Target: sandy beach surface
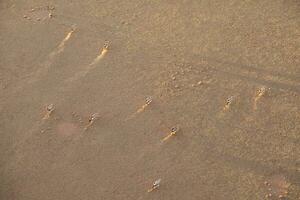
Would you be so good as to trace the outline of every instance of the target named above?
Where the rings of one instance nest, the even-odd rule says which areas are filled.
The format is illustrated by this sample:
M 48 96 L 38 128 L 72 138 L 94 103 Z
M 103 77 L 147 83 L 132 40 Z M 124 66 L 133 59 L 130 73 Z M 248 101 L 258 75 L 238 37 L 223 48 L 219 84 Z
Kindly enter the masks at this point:
M 300 200 L 300 1 L 296 0 L 140 0 L 0 0 L 0 199 L 7 200 L 247 200 L 279 199 Z

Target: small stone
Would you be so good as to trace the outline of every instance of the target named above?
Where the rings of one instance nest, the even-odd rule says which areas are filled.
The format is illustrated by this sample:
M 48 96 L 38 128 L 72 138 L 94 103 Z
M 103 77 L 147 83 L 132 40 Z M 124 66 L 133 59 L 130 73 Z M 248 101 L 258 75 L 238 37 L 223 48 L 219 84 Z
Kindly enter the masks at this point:
M 37 17 L 37 21 L 40 21 L 42 19 L 38 18 Z
M 201 85 L 204 83 L 201 81 L 200 81 L 196 84 Z
M 192 84 L 191 87 L 195 87 L 195 84 Z
M 24 15 L 23 18 L 27 18 L 27 15 Z
M 48 17 L 49 15 L 49 18 L 51 18 L 53 17 L 52 13 L 49 13 Z
M 172 80 L 176 80 L 176 77 L 174 76 L 173 75 Z
M 176 84 L 174 87 L 177 88 L 179 88 L 179 85 Z

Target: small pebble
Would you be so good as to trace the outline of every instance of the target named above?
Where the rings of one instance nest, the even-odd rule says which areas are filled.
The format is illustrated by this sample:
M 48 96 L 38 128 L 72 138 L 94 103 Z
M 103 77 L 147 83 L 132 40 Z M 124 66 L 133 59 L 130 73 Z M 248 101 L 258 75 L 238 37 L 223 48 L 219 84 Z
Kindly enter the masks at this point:
M 200 81 L 196 84 L 201 85 L 204 83 L 201 81 Z

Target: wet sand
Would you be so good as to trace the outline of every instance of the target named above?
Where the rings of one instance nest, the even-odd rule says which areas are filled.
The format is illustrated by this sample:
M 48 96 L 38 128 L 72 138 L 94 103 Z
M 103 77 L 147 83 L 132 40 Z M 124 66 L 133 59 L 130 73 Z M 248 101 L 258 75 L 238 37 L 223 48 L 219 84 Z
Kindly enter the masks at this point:
M 126 200 L 156 199 L 167 200 L 185 199 L 189 200 L 276 199 L 280 197 L 293 200 L 300 199 L 300 30 L 300 4 L 298 0 L 223 1 L 219 0 L 153 1 L 119 1 L 91 0 L 87 1 L 3 0 L 0 4 L 0 153 L 0 199 L 23 200 L 81 199 Z M 153 183 L 161 178 L 160 186 L 149 192 Z

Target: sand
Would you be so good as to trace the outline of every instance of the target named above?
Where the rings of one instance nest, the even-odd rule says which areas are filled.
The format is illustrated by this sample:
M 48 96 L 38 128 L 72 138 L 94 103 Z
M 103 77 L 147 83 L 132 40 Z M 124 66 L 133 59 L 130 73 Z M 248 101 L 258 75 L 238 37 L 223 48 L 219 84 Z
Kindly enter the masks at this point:
M 235 200 L 279 199 L 279 194 L 290 200 L 300 199 L 300 14 L 300 3 L 296 0 L 266 0 L 252 1 L 230 0 L 184 0 L 144 1 L 90 0 L 86 1 L 2 0 L 0 4 L 0 94 L 0 199 L 19 200 L 83 200 L 145 200 L 149 199 L 174 200 Z M 160 178 L 159 186 L 153 185 Z

